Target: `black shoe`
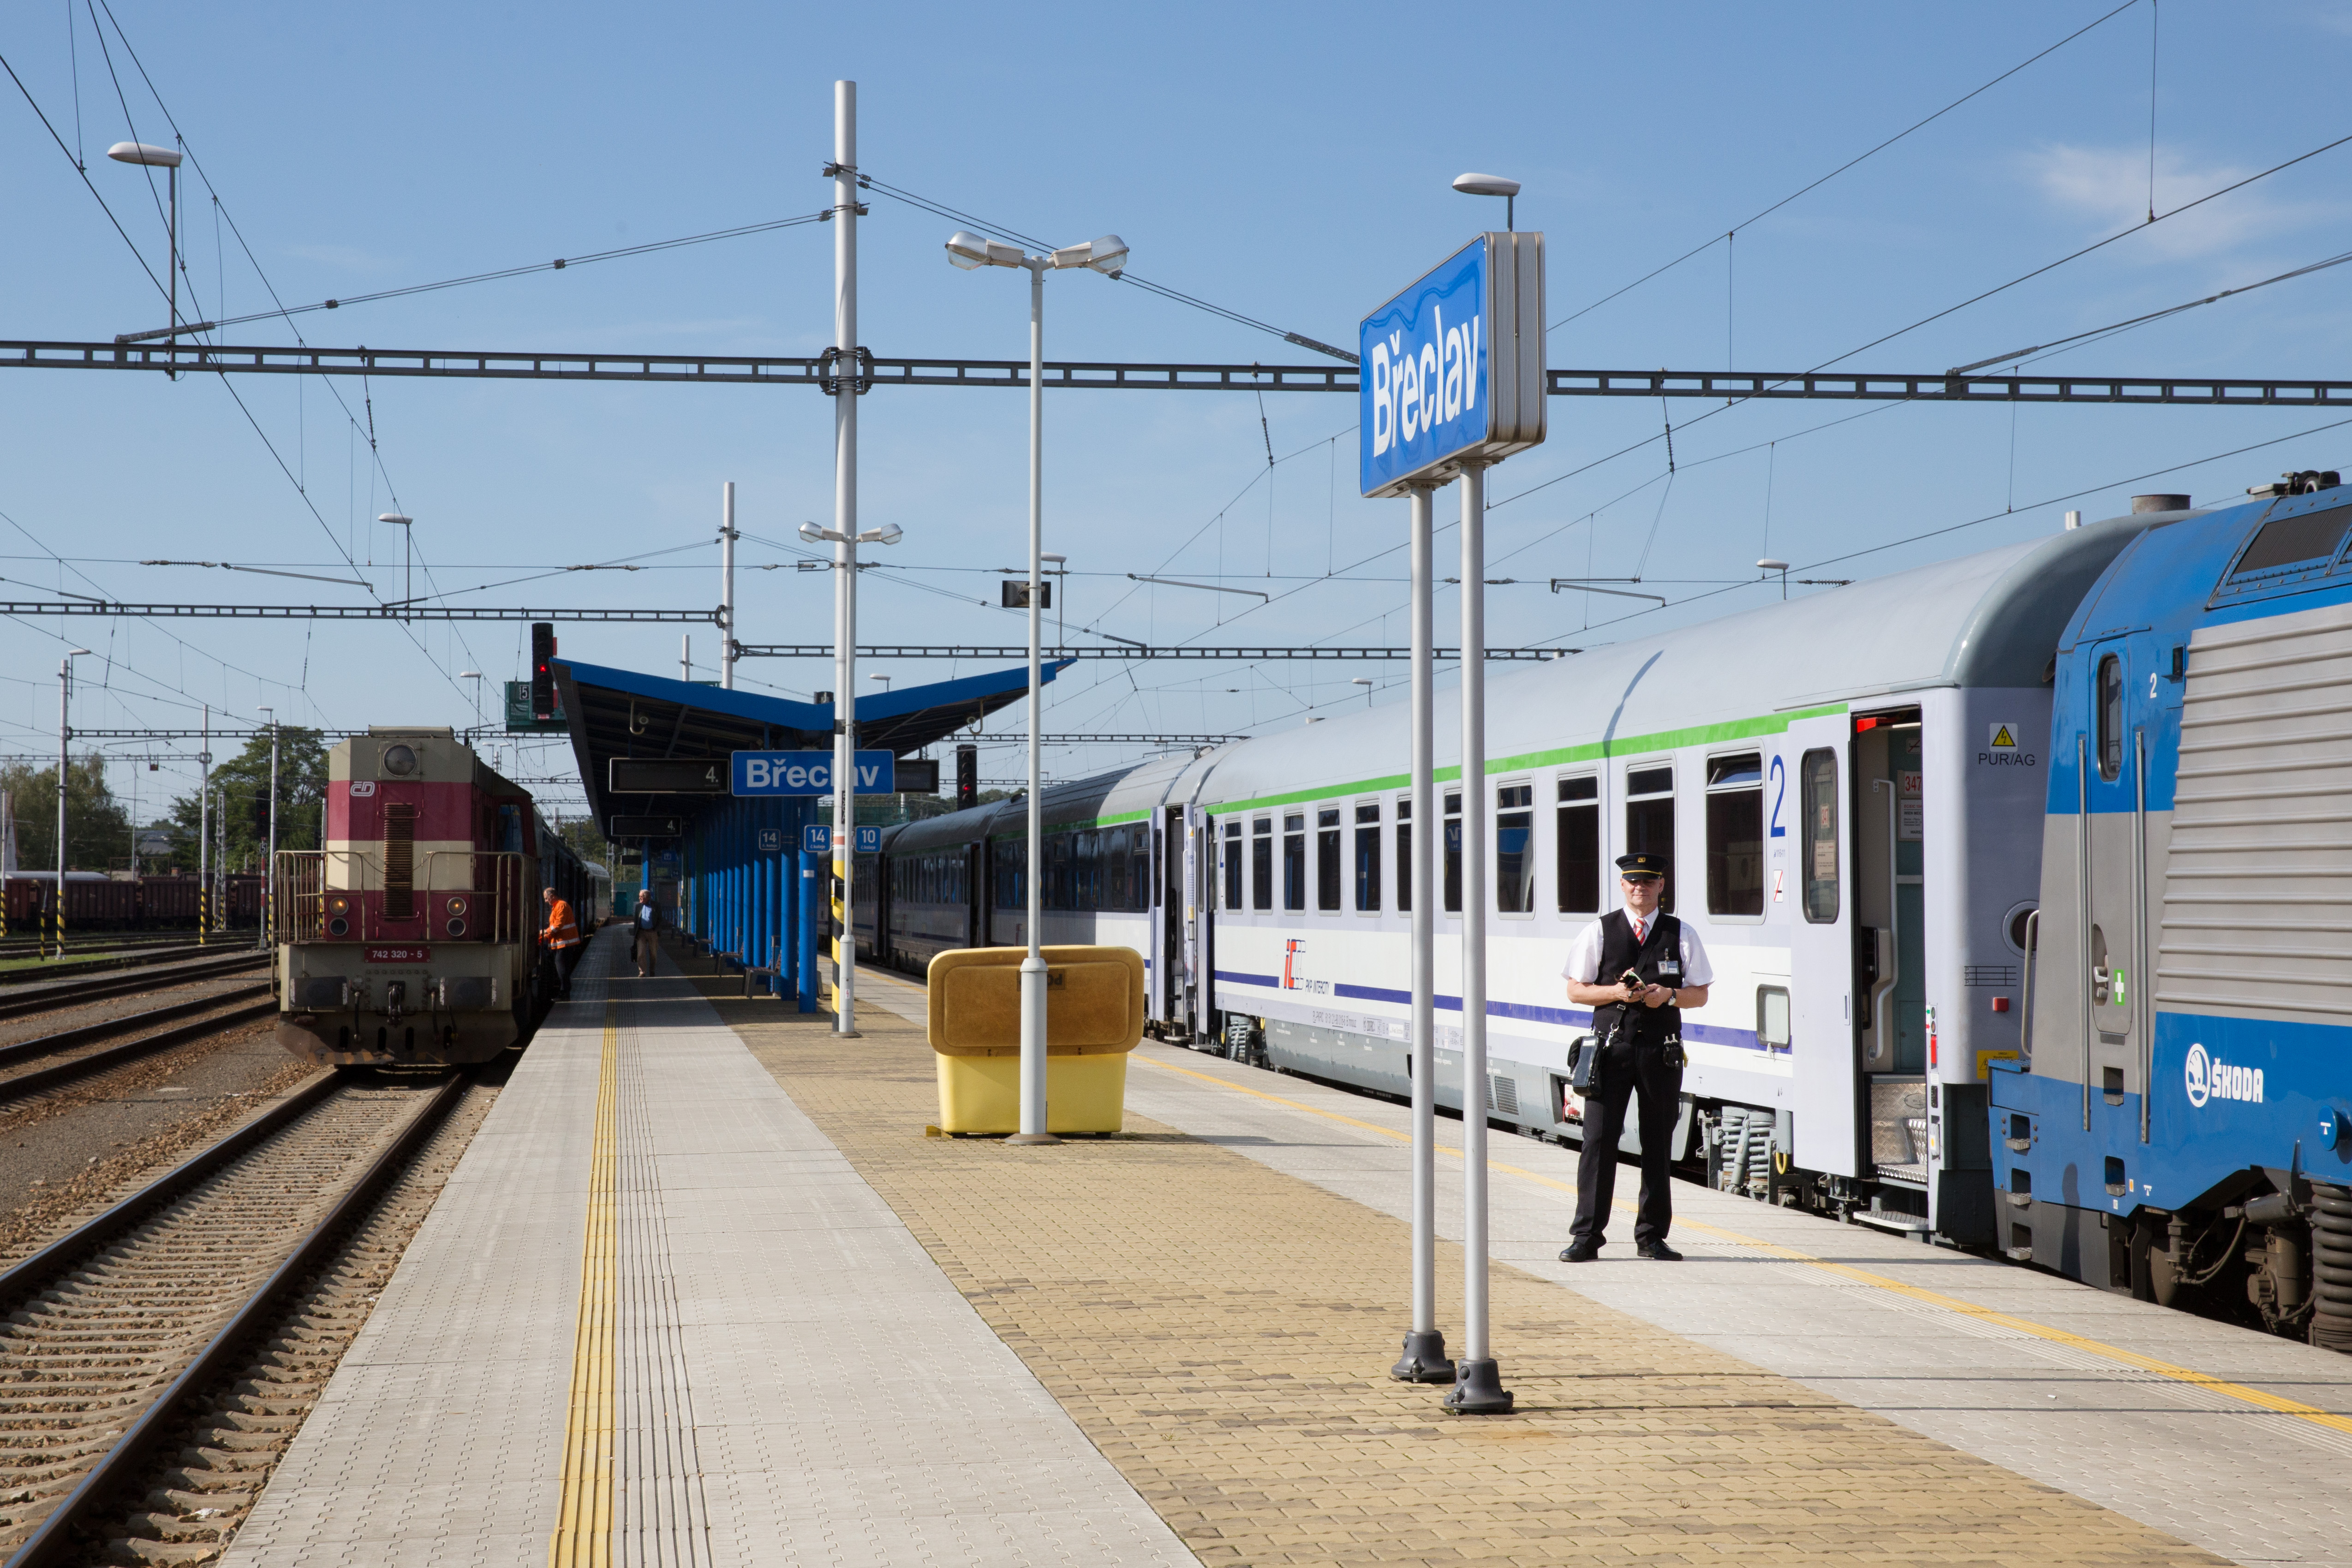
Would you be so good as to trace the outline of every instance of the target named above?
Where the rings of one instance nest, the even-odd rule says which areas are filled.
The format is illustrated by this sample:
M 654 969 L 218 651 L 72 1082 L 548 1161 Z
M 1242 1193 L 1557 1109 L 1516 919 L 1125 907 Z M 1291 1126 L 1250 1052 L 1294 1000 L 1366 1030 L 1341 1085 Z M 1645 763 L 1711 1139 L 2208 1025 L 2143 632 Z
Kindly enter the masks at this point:
M 1572 1263 L 1580 1263 L 1595 1260 L 1601 1250 L 1601 1244 L 1579 1239 L 1558 1254 L 1560 1261 Z
M 1661 1240 L 1639 1245 L 1636 1249 L 1638 1257 L 1654 1260 L 1676 1261 L 1683 1260 L 1683 1255 Z

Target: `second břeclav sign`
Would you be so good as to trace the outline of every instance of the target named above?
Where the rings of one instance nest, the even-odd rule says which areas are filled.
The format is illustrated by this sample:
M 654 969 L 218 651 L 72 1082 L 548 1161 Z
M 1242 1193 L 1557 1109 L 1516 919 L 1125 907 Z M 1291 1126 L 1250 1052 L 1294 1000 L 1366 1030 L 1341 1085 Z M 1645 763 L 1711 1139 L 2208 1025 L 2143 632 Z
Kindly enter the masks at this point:
M 1365 497 L 1401 496 L 1417 482 L 1443 482 L 1465 461 L 1489 463 L 1542 442 L 1546 432 L 1545 291 L 1542 234 L 1489 232 L 1474 240 L 1364 319 L 1360 330 L 1360 490 Z
M 814 797 L 833 794 L 835 757 L 832 751 L 770 751 L 740 750 L 731 753 L 731 793 L 737 797 L 758 796 Z M 885 750 L 859 750 L 855 754 L 856 794 L 887 794 L 895 792 L 894 754 Z

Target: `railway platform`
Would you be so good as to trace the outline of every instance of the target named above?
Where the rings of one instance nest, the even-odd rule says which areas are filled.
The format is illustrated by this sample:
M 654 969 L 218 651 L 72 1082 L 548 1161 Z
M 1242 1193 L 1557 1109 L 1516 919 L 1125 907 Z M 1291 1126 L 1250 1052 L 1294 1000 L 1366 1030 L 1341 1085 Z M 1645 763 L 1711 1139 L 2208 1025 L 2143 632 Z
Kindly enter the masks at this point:
M 860 1039 L 712 976 L 628 977 L 616 934 L 604 936 L 509 1084 L 227 1555 L 228 1563 L 1644 1563 L 1740 1561 L 2059 1564 L 2346 1562 L 2352 1554 L 2352 1361 L 1868 1230 L 1678 1186 L 1679 1266 L 1633 1260 L 1628 1228 L 1596 1265 L 1558 1264 L 1572 1199 L 1574 1151 L 1499 1137 L 1493 1153 L 1494 1341 L 1518 1408 L 1507 1417 L 1446 1417 L 1436 1389 L 1387 1379 L 1405 1322 L 1408 1179 L 1405 1108 L 1150 1043 L 1132 1059 L 1126 1133 L 1042 1148 L 923 1135 L 937 1105 L 919 986 L 862 973 Z M 1457 1325 L 1461 1255 L 1443 1247 L 1441 1325 Z M 1441 1216 L 1458 1216 L 1457 1166 L 1441 1158 Z

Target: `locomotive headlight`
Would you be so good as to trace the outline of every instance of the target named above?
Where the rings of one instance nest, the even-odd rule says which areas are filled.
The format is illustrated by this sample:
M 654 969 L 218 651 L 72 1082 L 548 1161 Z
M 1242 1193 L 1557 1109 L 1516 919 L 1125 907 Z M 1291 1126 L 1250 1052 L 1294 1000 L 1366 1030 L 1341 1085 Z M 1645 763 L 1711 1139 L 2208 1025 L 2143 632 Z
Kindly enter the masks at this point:
M 341 894 L 331 894 L 326 901 L 327 913 L 335 915 L 343 915 L 348 914 L 350 909 L 350 901 L 348 896 Z
M 467 901 L 460 896 L 448 899 L 446 906 L 449 914 L 454 916 L 462 915 L 466 913 L 467 907 Z

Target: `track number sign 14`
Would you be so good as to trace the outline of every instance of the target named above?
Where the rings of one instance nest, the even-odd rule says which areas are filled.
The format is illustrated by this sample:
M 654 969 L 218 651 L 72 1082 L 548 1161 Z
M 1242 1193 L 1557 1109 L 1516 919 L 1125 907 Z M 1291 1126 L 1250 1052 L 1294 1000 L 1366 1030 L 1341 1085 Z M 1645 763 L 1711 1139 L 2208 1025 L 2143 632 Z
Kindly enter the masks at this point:
M 1540 234 L 1488 232 L 1467 245 L 1364 319 L 1360 329 L 1360 489 L 1366 497 L 1400 496 L 1416 483 L 1443 482 L 1465 461 L 1493 462 L 1543 441 L 1546 430 L 1543 237 Z

